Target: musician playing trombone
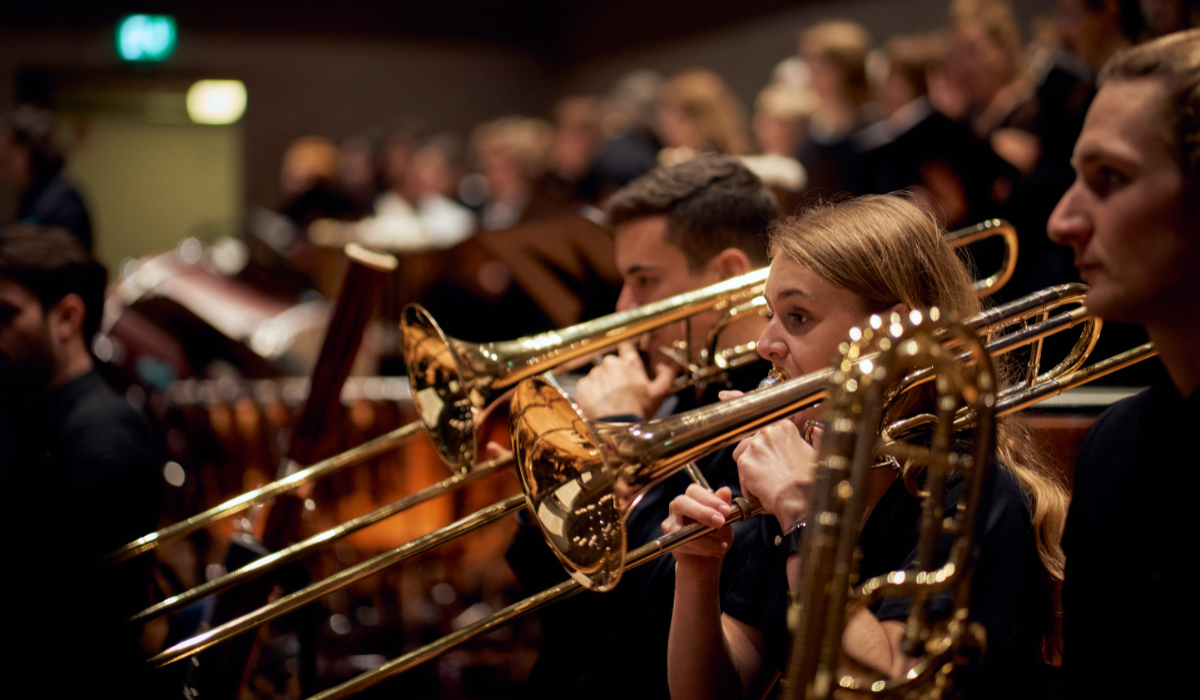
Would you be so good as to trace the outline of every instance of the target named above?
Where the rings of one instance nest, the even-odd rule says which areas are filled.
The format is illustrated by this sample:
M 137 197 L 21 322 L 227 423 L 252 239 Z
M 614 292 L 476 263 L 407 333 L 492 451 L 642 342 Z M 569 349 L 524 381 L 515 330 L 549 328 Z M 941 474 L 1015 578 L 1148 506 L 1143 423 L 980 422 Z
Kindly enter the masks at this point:
M 606 211 L 615 233 L 616 261 L 624 281 L 617 308 L 622 311 L 694 290 L 761 268 L 766 264 L 766 228 L 779 212 L 773 196 L 760 180 L 734 157 L 708 155 L 674 166 L 657 168 L 612 195 Z M 617 590 L 604 594 L 586 593 L 542 613 L 543 638 L 539 660 L 522 695 L 526 697 L 607 697 L 616 690 L 626 697 L 662 697 L 666 696 L 665 653 L 673 588 L 672 567 L 664 560 L 628 573 Z M 661 413 L 681 412 L 716 400 L 719 388 L 754 388 L 770 368 L 762 361 L 732 370 L 728 381 L 699 392 L 689 389 L 670 396 L 680 366 L 660 351 L 686 339 L 691 348 L 703 347 L 704 337 L 719 312 L 711 311 L 693 317 L 688 338 L 682 324 L 672 324 L 642 337 L 640 347 L 627 342 L 578 382 L 576 400 L 589 418 L 636 421 Z M 506 556 L 524 589 L 532 593 L 564 580 L 563 568 L 546 547 L 540 530 L 525 520 Z M 682 472 L 648 492 L 628 518 L 629 546 L 635 547 L 654 539 L 671 499 L 685 490 L 688 478 Z M 711 484 L 737 487 L 735 464 L 727 457 L 702 460 L 699 466 Z M 724 343 L 739 344 L 756 339 L 765 322 L 755 313 L 731 326 L 721 337 Z M 610 667 L 600 658 L 619 654 L 610 660 L 640 678 L 636 688 L 629 689 L 621 678 L 597 670 Z
M 734 536 L 727 526 L 676 550 L 676 590 L 668 653 L 671 696 L 678 699 L 760 697 L 768 691 L 785 665 L 791 637 L 785 624 L 789 588 L 797 585 L 796 540 L 804 525 L 816 450 L 821 430 L 810 426 L 821 415 L 819 406 L 769 426 L 741 442 L 734 451 L 744 496 L 761 503 L 769 515 L 758 519 L 751 552 L 723 599 L 717 581 Z M 771 267 L 765 293 L 772 315 L 759 343 L 759 354 L 794 377 L 825 368 L 852 327 L 866 325 L 869 317 L 937 306 L 950 317 L 963 318 L 980 311 L 969 274 L 929 216 L 900 196 L 873 196 L 815 208 L 774 225 L 770 239 Z M 998 471 L 982 512 L 988 523 L 972 591 L 971 615 L 987 629 L 987 654 L 970 694 L 977 697 L 1025 697 L 1045 685 L 1055 611 L 1054 584 L 1061 579 L 1064 559 L 1059 543 L 1068 499 L 1062 483 L 1039 461 L 1027 433 L 1010 420 L 998 422 Z M 862 538 L 861 579 L 907 568 L 914 561 L 920 509 L 921 466 L 884 461 L 871 473 Z M 842 642 L 845 653 L 888 678 L 904 674 L 915 662 L 900 649 L 909 601 L 891 597 L 849 620 Z M 669 533 L 691 522 L 718 524 L 730 513 L 730 490 L 711 492 L 694 485 L 673 502 L 662 528 Z M 885 422 L 931 410 L 932 387 L 928 385 L 902 396 L 885 414 Z M 949 613 L 949 600 L 935 599 L 934 613 Z
M 1170 377 L 1106 410 L 1089 431 L 1075 469 L 1074 494 L 1063 540 L 1068 559 L 1063 595 L 1064 656 L 1062 698 L 1129 697 L 1192 692 L 1169 677 L 1186 671 L 1195 658 L 1195 605 L 1189 601 L 1191 535 L 1198 462 L 1194 445 L 1184 443 L 1200 423 L 1200 226 L 1200 29 L 1172 34 L 1114 55 L 1099 75 L 1100 86 L 1074 150 L 1075 181 L 1052 214 L 1048 227 L 1052 241 L 1072 247 L 1081 277 L 1090 285 L 1085 305 L 1103 319 L 1143 325 Z

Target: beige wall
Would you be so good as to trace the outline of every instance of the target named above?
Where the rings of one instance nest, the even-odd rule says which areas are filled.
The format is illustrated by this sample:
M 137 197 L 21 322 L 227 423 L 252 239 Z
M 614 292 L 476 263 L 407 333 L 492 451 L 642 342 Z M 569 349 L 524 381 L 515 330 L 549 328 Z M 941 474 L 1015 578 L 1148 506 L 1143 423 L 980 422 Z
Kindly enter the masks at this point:
M 89 205 L 95 231 L 95 253 L 114 273 L 123 259 L 169 249 L 182 239 L 192 235 L 209 242 L 222 233 L 236 233 L 242 207 L 242 139 L 241 126 L 158 125 L 99 118 L 90 120 L 72 155 L 68 172 Z

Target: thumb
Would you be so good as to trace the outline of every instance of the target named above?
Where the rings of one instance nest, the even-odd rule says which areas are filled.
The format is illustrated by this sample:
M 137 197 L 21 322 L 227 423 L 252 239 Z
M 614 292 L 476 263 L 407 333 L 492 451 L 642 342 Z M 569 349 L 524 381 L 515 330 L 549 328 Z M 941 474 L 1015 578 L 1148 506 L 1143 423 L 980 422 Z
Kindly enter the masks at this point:
M 677 375 L 676 370 L 667 365 L 661 363 L 656 366 L 656 372 L 655 376 L 648 386 L 648 391 L 650 395 L 657 398 L 667 395 L 670 391 L 673 385 Z
M 820 453 L 821 440 L 823 433 L 823 429 L 819 426 L 812 428 L 810 438 L 811 436 L 811 444 L 815 452 Z

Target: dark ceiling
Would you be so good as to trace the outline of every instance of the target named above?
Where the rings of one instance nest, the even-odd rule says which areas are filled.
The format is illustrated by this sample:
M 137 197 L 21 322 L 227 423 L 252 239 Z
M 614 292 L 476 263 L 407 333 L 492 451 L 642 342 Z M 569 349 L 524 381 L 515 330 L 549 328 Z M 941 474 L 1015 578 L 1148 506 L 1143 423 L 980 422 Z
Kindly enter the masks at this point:
M 177 18 L 181 33 L 191 31 L 269 34 L 358 34 L 444 41 L 449 40 L 495 43 L 529 50 L 550 61 L 573 62 L 692 35 L 803 4 L 803 0 L 745 0 L 714 2 L 710 0 L 397 0 L 341 0 L 333 4 L 327 0 L 199 0 L 176 2 L 136 2 L 107 0 L 18 2 L 0 3 L 0 26 L 45 29 L 95 30 L 114 25 L 120 17 L 135 12 L 171 14 Z

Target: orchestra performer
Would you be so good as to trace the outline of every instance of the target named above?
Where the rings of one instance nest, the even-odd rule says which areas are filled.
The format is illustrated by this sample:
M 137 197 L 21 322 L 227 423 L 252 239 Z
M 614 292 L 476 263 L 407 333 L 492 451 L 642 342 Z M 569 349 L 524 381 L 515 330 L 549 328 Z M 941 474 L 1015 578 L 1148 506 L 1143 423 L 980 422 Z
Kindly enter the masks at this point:
M 772 314 L 758 345 L 760 354 L 794 378 L 824 368 L 852 327 L 864 325 L 870 316 L 938 306 L 952 318 L 965 318 L 980 311 L 969 275 L 931 217 L 905 198 L 884 194 L 818 207 L 774 225 L 770 244 L 772 261 L 765 294 Z M 727 526 L 676 550 L 676 591 L 669 647 L 669 675 L 672 698 L 762 697 L 784 667 L 791 639 L 785 621 L 790 589 L 797 584 L 795 535 L 806 517 L 807 493 L 813 477 L 816 448 L 803 439 L 801 426 L 819 417 L 820 406 L 771 425 L 741 442 L 734 452 L 744 495 L 763 504 L 767 515 L 756 519 L 755 545 L 723 598 L 718 587 L 721 565 L 734 537 Z M 1062 577 L 1063 556 L 1059 543 L 1068 497 L 1059 479 L 1038 460 L 1027 433 L 1011 421 L 998 421 L 998 461 L 1007 467 L 996 470 L 990 500 L 984 500 L 987 526 L 973 583 L 971 615 L 987 629 L 987 655 L 970 697 L 1008 697 L 1050 684 L 1045 660 L 1054 622 L 1054 583 Z M 904 569 L 913 562 L 920 516 L 920 467 L 910 464 L 873 470 L 866 498 L 868 515 L 862 534 L 862 578 Z M 899 649 L 910 604 L 905 598 L 889 598 L 849 620 L 842 646 L 851 657 L 893 678 L 916 664 Z M 662 528 L 669 533 L 691 522 L 718 523 L 730 513 L 730 491 L 689 486 L 685 495 L 674 499 Z M 897 401 L 885 415 L 885 421 L 932 408 L 932 387 L 927 386 Z M 950 613 L 949 598 L 935 598 L 934 615 Z M 957 500 L 960 481 L 950 489 L 950 500 Z M 949 553 L 944 542 L 941 562 Z
M 158 441 L 145 416 L 111 390 L 94 368 L 90 341 L 100 327 L 107 273 L 75 236 L 63 229 L 14 224 L 0 231 L 0 475 L 7 495 L 1 517 L 13 570 L 27 573 L 5 577 L 12 599 L 24 601 L 10 610 L 6 622 L 22 639 L 7 660 L 11 667 L 49 684 L 57 697 L 68 697 L 120 689 L 120 697 L 139 697 L 142 691 L 140 630 L 121 626 L 122 619 L 152 603 L 147 559 L 102 572 L 94 564 L 100 556 L 156 528 L 162 492 Z M 72 648 L 69 673 L 62 673 L 63 641 Z
M 1105 65 L 1072 160 L 1077 176 L 1048 221 L 1051 240 L 1071 247 L 1082 279 L 1090 285 L 1085 305 L 1103 319 L 1141 325 L 1154 343 L 1169 377 L 1108 409 L 1089 430 L 1074 472 L 1074 493 L 1063 541 L 1068 563 L 1063 593 L 1063 697 L 1133 697 L 1171 688 L 1170 676 L 1190 667 L 1196 644 L 1186 633 L 1196 616 L 1186 601 L 1191 501 L 1197 485 L 1197 453 L 1183 442 L 1200 421 L 1200 274 L 1200 30 L 1188 30 L 1119 52 Z
M 765 231 L 778 212 L 774 198 L 762 182 L 734 157 L 710 154 L 670 167 L 658 167 L 615 193 L 606 206 L 610 225 L 615 229 L 617 265 L 624 279 L 617 309 L 628 310 L 749 272 L 766 264 Z M 666 645 L 670 622 L 674 564 L 670 557 L 665 557 L 626 573 L 617 589 L 603 594 L 586 592 L 542 612 L 541 654 L 523 694 L 527 697 L 610 697 L 617 692 L 626 697 L 667 698 Z M 637 421 L 659 412 L 678 412 L 717 400 L 718 391 L 728 385 L 713 385 L 701 392 L 687 390 L 668 396 L 677 369 L 656 350 L 684 337 L 680 323 L 646 334 L 642 347 L 656 368 L 649 374 L 635 345 L 624 343 L 616 355 L 609 355 L 578 383 L 576 399 L 587 416 L 598 419 Z M 567 576 L 537 527 L 518 516 L 522 524 L 506 556 L 525 592 L 536 592 L 563 581 Z M 647 492 L 626 520 L 630 549 L 655 539 L 672 497 L 683 492 L 689 482 L 682 472 Z M 699 467 L 711 484 L 737 489 L 736 467 L 727 453 L 700 462 Z M 755 387 L 770 368 L 762 361 L 731 371 L 730 385 L 741 390 Z M 757 337 L 763 321 L 757 318 L 730 326 L 728 342 L 740 344 Z M 692 318 L 693 343 L 702 340 L 717 312 L 709 312 Z M 626 681 L 630 674 L 640 680 L 632 689 Z M 622 675 L 608 672 L 614 666 L 624 669 Z

